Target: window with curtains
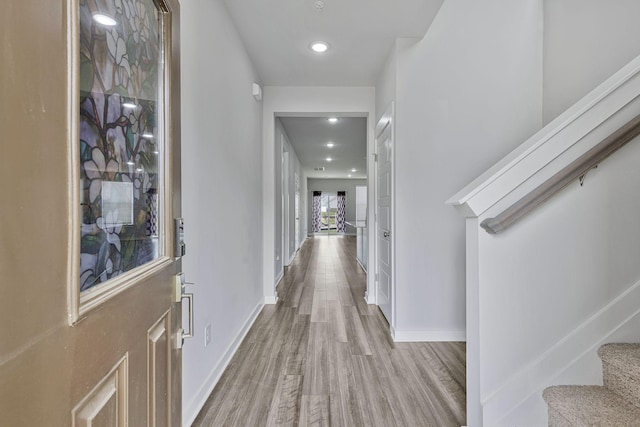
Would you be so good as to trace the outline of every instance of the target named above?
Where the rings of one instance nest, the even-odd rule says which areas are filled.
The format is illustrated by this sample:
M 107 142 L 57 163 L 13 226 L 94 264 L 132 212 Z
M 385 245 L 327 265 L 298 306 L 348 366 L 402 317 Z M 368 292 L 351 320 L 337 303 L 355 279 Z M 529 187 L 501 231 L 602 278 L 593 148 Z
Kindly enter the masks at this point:
M 312 229 L 314 233 L 324 233 L 333 234 L 346 232 L 346 191 L 330 192 L 313 191 L 312 210 Z
M 322 225 L 322 213 L 321 209 L 322 203 L 322 191 L 314 191 L 313 194 L 312 214 L 313 226 L 313 232 L 320 232 Z
M 337 208 L 336 221 L 337 231 L 340 233 L 346 233 L 346 223 L 345 225 L 346 217 L 346 191 L 337 191 Z

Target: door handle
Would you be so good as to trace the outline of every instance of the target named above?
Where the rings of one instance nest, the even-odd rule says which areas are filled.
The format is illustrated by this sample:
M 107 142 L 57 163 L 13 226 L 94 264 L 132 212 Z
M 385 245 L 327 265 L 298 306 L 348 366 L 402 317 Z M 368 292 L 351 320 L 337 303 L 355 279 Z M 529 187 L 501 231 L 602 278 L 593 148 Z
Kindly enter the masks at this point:
M 183 293 L 180 299 L 188 299 L 189 317 L 189 329 L 188 333 L 183 333 L 181 338 L 194 338 L 194 318 L 193 297 L 194 297 L 193 293 Z
M 384 237 L 387 238 L 390 236 L 390 232 L 389 231 L 385 231 L 383 234 Z
M 185 285 L 193 285 L 193 283 L 186 282 L 184 273 L 180 273 L 175 276 L 175 296 L 174 301 L 177 303 L 182 302 L 183 298 L 188 300 L 189 320 L 189 329 L 186 334 L 182 328 L 178 329 L 176 343 L 177 348 L 181 348 L 185 338 L 190 338 L 194 337 L 194 303 L 193 305 L 194 293 L 185 293 Z

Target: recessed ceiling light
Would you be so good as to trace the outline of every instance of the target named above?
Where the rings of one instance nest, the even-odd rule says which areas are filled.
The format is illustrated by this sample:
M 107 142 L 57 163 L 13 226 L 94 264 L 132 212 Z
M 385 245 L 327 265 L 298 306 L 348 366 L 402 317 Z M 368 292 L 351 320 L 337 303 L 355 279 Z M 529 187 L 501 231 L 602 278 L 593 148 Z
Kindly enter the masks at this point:
M 128 102 L 126 102 L 122 104 L 123 107 L 128 108 L 135 108 L 138 106 L 134 103 Z
M 330 142 L 325 145 L 330 148 L 334 147 L 334 143 Z
M 351 178 L 352 176 L 353 175 L 349 174 L 348 177 Z
M 126 163 L 129 165 L 134 165 L 136 164 L 132 161 L 127 161 Z
M 356 169 L 352 169 L 352 170 L 350 171 L 354 173 L 358 171 Z
M 153 154 L 158 155 L 159 153 L 159 151 L 153 151 Z
M 323 53 L 327 51 L 329 47 L 328 43 L 327 43 L 323 41 L 316 41 L 311 43 L 310 47 L 314 52 L 319 53 Z
M 141 172 L 144 170 L 141 168 L 137 168 L 136 170 L 137 172 Z
M 339 118 L 334 117 L 330 117 L 329 119 L 328 117 L 328 121 L 333 124 L 333 123 L 337 123 L 338 119 Z
M 333 159 L 330 157 L 329 156 L 326 160 L 327 162 L 331 162 Z
M 155 136 L 151 133 L 143 133 L 142 137 L 145 138 L 152 138 Z
M 105 26 L 112 27 L 117 25 L 117 21 L 111 17 L 107 15 L 98 13 L 92 15 L 93 20 L 100 24 Z

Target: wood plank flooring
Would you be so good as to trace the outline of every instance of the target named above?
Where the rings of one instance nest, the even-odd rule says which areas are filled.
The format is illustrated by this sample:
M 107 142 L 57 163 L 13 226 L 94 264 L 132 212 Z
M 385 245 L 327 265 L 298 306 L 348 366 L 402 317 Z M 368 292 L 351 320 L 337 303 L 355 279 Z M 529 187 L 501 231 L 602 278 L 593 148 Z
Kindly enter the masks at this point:
M 394 343 L 390 337 L 388 324 L 378 308 L 365 303 L 366 276 L 355 261 L 355 237 L 323 236 L 308 239 L 287 271 L 278 289 L 279 302 L 275 305 L 265 306 L 196 419 L 193 426 L 342 426 L 347 427 L 370 426 L 427 426 L 440 427 L 465 425 L 466 416 L 465 363 L 466 355 L 464 343 Z

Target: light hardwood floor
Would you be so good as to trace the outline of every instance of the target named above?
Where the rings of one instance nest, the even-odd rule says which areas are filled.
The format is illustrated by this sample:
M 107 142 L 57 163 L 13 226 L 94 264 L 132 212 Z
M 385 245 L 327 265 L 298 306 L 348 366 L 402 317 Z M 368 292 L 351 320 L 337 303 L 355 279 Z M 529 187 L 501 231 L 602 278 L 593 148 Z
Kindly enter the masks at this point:
M 389 326 L 378 308 L 365 303 L 366 276 L 355 261 L 355 237 L 329 236 L 308 239 L 285 274 L 278 289 L 279 303 L 264 308 L 196 419 L 194 426 L 348 426 L 427 426 L 440 427 L 465 425 L 465 343 L 394 343 L 389 334 Z

